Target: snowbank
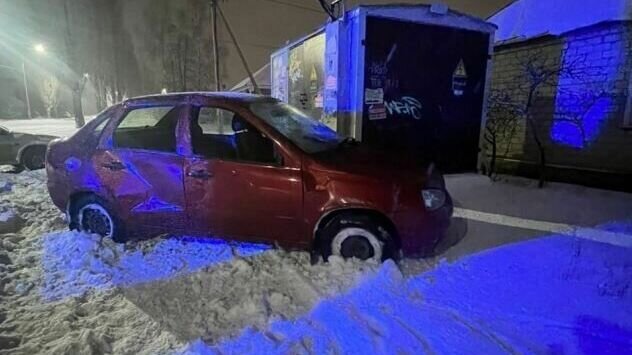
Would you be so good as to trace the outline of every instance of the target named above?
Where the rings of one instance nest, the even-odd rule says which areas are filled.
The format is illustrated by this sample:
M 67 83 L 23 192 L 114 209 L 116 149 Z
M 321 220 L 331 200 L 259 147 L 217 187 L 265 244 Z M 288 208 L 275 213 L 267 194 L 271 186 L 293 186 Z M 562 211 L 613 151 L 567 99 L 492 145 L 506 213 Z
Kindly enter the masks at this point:
M 367 353 L 406 353 L 414 349 L 428 353 L 470 353 L 495 354 L 518 353 L 597 353 L 624 354 L 632 348 L 632 255 L 628 249 L 568 237 L 554 236 L 503 247 L 475 255 L 453 264 L 443 263 L 430 272 L 408 279 L 404 278 L 395 264 L 387 262 L 377 274 L 346 294 L 323 301 L 306 315 L 294 320 L 277 321 L 260 330 L 249 328 L 238 337 L 211 347 L 200 341 L 192 343 L 181 354 L 241 353 L 272 354 L 301 353 Z
M 9 210 L 8 211 L 0 212 L 0 234 L 10 233 L 14 233 L 20 229 L 22 224 L 22 221 L 13 211 Z
M 43 248 L 42 265 L 45 277 L 42 292 L 45 299 L 56 300 L 71 296 L 79 296 L 92 289 L 107 289 L 116 286 L 130 286 L 136 284 L 170 278 L 185 273 L 190 273 L 209 266 L 228 261 L 237 256 L 254 255 L 269 249 L 270 246 L 244 243 L 232 245 L 220 240 L 214 240 L 186 237 L 149 240 L 142 243 L 123 245 L 115 243 L 109 239 L 103 239 L 96 235 L 91 235 L 74 231 L 48 234 L 43 237 Z
M 407 260 L 398 265 L 387 263 L 382 266 L 333 258 L 329 264 L 311 265 L 308 252 L 286 252 L 255 244 L 228 243 L 218 240 L 178 237 L 162 238 L 119 245 L 87 234 L 67 231 L 60 212 L 49 202 L 43 171 L 0 175 L 0 181 L 8 181 L 13 188 L 0 194 L 1 212 L 7 211 L 24 220 L 18 230 L 0 235 L 0 354 L 66 353 L 71 354 L 112 353 L 160 354 L 178 352 L 197 353 L 320 353 L 330 351 L 361 353 L 433 352 L 438 353 L 578 353 L 624 353 L 630 346 L 632 323 L 632 256 L 630 249 L 557 235 L 494 249 L 459 259 L 454 264 Z M 632 222 L 621 220 L 598 228 L 632 236 Z M 604 193 L 601 211 L 627 204 L 628 199 L 618 197 L 616 204 Z M 467 185 L 464 177 L 455 182 Z
M 293 318 L 305 313 L 322 298 L 344 291 L 356 283 L 357 279 L 378 267 L 374 264 L 333 259 L 329 265 L 311 266 L 308 253 L 289 253 L 262 245 L 187 237 L 162 238 L 119 245 L 90 234 L 67 231 L 61 215 L 49 200 L 43 170 L 18 174 L 0 174 L 0 178 L 13 184 L 12 190 L 1 196 L 9 209 L 25 221 L 20 230 L 0 236 L 4 251 L 0 250 L 0 295 L 3 307 L 0 311 L 0 328 L 9 330 L 0 339 L 0 354 L 5 350 L 13 354 L 54 353 L 84 354 L 95 353 L 168 353 L 182 347 L 184 343 L 202 337 L 209 341 L 237 335 L 249 325 L 264 326 L 274 319 Z
M 0 193 L 9 192 L 10 192 L 12 188 L 12 184 L 8 181 L 0 181 Z
M 177 339 L 125 298 L 117 288 L 70 297 L 54 302 L 48 302 L 46 295 L 46 270 L 43 266 L 43 235 L 53 231 L 66 229 L 61 214 L 50 202 L 45 184 L 45 176 L 42 170 L 17 174 L 0 174 L 0 180 L 11 182 L 12 189 L 0 195 L 3 209 L 9 210 L 25 222 L 18 231 L 0 234 L 0 354 L 34 354 L 41 353 L 72 354 L 111 353 L 163 353 L 182 345 Z M 75 246 L 69 244 L 67 250 L 58 250 L 63 254 L 70 254 Z M 73 283 L 80 289 L 82 280 L 77 278 Z

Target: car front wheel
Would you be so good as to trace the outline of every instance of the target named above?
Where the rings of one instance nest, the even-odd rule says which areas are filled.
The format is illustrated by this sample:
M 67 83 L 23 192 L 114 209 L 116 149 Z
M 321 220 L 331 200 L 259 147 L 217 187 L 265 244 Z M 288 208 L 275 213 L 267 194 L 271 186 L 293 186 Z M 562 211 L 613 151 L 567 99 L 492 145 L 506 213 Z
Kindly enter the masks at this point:
M 105 237 L 111 238 L 116 242 L 125 242 L 123 227 L 116 216 L 108 206 L 106 202 L 97 196 L 91 195 L 87 195 L 78 198 L 71 208 L 70 215 L 70 228 L 79 230 L 83 232 L 95 234 Z
M 344 214 L 334 218 L 326 225 L 322 231 L 321 253 L 326 260 L 331 255 L 339 256 L 346 259 L 355 258 L 362 260 L 374 260 L 380 262 L 395 256 L 394 246 L 392 241 L 393 237 L 386 227 L 373 220 L 368 216 L 348 214 Z
M 33 170 L 42 169 L 45 163 L 45 158 L 46 148 L 43 146 L 33 146 L 25 149 L 20 159 L 20 163 L 29 170 Z

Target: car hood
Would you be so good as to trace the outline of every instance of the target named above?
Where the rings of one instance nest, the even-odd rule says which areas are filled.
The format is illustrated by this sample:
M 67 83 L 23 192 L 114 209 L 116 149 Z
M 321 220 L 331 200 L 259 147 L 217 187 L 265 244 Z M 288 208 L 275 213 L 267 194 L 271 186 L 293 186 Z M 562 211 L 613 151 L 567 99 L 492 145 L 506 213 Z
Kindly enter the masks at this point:
M 338 149 L 317 154 L 313 156 L 314 161 L 318 164 L 320 169 L 351 174 L 375 177 L 382 179 L 394 179 L 411 178 L 416 179 L 425 177 L 430 163 L 424 159 L 400 154 L 387 153 L 367 146 L 362 144 L 349 144 Z

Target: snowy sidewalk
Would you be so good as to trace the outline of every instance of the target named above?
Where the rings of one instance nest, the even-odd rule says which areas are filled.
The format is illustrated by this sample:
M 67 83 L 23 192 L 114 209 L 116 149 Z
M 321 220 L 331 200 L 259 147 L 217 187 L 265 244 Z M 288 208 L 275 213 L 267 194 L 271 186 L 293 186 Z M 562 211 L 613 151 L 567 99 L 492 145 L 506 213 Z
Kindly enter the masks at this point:
M 77 130 L 74 119 L 70 118 L 39 118 L 35 119 L 0 119 L 0 126 L 4 126 L 14 132 L 55 136 L 60 137 L 65 137 L 74 134 Z M 86 122 L 89 122 L 94 116 L 86 116 Z
M 446 175 L 446 184 L 458 207 L 471 210 L 535 220 L 589 227 L 613 221 L 625 219 L 632 217 L 632 194 L 561 183 L 548 183 L 543 189 L 537 188 L 537 181 L 524 178 L 503 176 L 501 181 L 493 182 L 485 176 L 474 174 Z
M 625 223 L 632 220 L 632 194 L 591 188 L 575 185 L 556 183 L 548 183 L 544 189 L 538 189 L 536 181 L 517 177 L 503 177 L 501 181 L 493 182 L 484 176 L 473 174 L 446 175 L 446 184 L 455 202 L 455 215 L 450 243 L 458 243 L 442 255 L 451 261 L 481 251 L 500 246 L 541 237 L 543 235 L 561 233 L 616 245 L 628 246 L 632 245 L 632 230 L 625 227 Z

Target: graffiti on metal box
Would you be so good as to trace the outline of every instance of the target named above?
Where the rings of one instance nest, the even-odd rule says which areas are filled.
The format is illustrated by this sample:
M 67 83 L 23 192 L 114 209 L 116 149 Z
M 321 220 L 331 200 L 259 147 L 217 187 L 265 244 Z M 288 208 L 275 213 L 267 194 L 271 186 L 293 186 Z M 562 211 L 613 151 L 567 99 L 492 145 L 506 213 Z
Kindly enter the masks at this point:
M 422 105 L 420 101 L 412 97 L 408 96 L 404 96 L 397 100 L 385 101 L 385 105 L 387 109 L 389 115 L 397 114 L 400 115 L 408 115 L 415 119 L 421 119 L 421 115 Z

